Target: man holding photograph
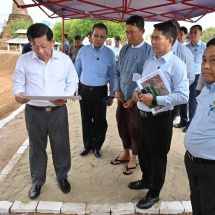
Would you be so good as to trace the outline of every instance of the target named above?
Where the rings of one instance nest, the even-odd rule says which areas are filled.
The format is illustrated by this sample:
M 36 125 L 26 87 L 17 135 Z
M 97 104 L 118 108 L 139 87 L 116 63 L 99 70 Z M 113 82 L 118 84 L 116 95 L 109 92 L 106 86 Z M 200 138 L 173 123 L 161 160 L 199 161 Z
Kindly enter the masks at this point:
M 167 161 L 167 155 L 170 149 L 173 123 L 171 111 L 175 105 L 179 105 L 188 102 L 189 88 L 189 83 L 187 76 L 186 66 L 182 60 L 173 54 L 172 48 L 177 36 L 177 32 L 175 27 L 170 21 L 153 25 L 155 28 L 152 35 L 152 48 L 155 55 L 146 62 L 143 69 L 142 78 L 154 72 L 158 69 L 162 72 L 171 90 L 170 94 L 162 96 L 152 96 L 152 94 L 142 94 L 139 88 L 134 91 L 133 100 L 136 102 L 139 110 L 137 118 L 138 128 L 138 156 L 142 174 L 143 172 L 142 179 L 137 181 L 132 182 L 128 185 L 130 189 L 149 189 L 144 198 L 137 203 L 137 208 L 146 209 L 152 207 L 155 203 L 159 201 L 159 195 L 165 180 Z M 151 105 L 161 105 L 165 106 L 165 110 L 153 116 L 150 107 Z

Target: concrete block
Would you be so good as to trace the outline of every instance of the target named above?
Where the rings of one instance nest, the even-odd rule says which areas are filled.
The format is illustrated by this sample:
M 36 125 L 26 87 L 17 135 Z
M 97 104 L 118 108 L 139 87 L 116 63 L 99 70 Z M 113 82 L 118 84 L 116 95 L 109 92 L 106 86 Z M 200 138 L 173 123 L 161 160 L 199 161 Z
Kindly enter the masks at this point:
M 22 145 L 23 146 L 29 146 L 29 138 L 27 138 Z
M 20 155 L 15 154 L 3 170 L 2 170 L 1 174 L 6 175 L 8 175 L 14 166 L 19 160 L 21 157 Z
M 22 155 L 24 153 L 28 146 L 24 145 L 20 146 L 21 147 L 17 150 L 16 154 L 18 155 Z
M 13 204 L 13 202 L 5 201 L 0 201 L 0 214 L 5 213 L 9 213 L 10 211 L 10 209 Z
M 86 212 L 86 203 L 64 203 L 61 208 L 61 213 L 65 214 L 69 214 L 71 215 L 75 214 L 80 215 L 84 215 Z
M 110 204 L 87 204 L 86 209 L 86 214 L 92 214 L 90 215 L 95 214 L 110 214 Z
M 126 203 L 123 203 L 111 205 L 111 214 L 114 215 L 121 215 L 130 214 L 134 214 L 135 212 L 135 208 L 134 203 L 130 202 Z
M 145 214 L 143 215 L 147 214 L 151 214 L 156 215 L 154 214 L 159 214 L 160 208 L 159 210 L 161 202 L 159 202 L 155 204 L 150 208 L 148 209 L 140 209 L 136 207 L 136 202 L 135 205 L 135 212 L 139 214 Z
M 61 209 L 61 208 L 63 204 L 62 202 L 58 202 L 46 201 L 40 201 L 37 207 L 36 211 L 39 213 L 60 213 Z
M 11 212 L 20 213 L 27 213 L 36 212 L 36 208 L 38 204 L 38 201 L 32 201 L 25 203 L 24 203 L 20 201 L 15 201 L 12 207 L 11 208 Z
M 185 213 L 192 213 L 192 208 L 191 201 L 182 201 L 182 204 L 185 210 Z
M 160 209 L 160 214 L 183 214 L 184 212 L 184 208 L 181 202 L 177 201 L 173 201 L 171 202 L 161 202 Z

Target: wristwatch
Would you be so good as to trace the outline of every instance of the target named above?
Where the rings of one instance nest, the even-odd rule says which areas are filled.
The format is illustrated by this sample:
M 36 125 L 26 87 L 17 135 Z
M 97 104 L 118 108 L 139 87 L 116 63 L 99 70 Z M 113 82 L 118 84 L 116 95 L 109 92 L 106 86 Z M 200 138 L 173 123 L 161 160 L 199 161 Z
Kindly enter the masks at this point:
M 152 105 L 156 105 L 157 107 L 157 97 L 155 96 L 153 96 Z

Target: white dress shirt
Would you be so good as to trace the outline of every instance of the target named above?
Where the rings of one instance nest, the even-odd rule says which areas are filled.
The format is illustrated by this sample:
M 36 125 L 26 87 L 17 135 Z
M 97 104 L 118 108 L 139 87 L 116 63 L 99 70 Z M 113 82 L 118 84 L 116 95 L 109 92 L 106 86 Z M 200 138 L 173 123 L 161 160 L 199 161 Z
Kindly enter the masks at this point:
M 32 51 L 22 56 L 18 59 L 12 80 L 13 84 L 13 94 L 16 95 L 21 92 L 25 92 L 29 96 L 73 96 L 77 89 L 78 85 L 78 76 L 74 66 L 71 60 L 67 55 L 57 51 L 53 50 L 52 56 L 47 64 L 43 61 L 38 58 L 34 51 Z M 38 100 L 29 100 L 28 104 L 36 106 L 55 106 L 54 104 L 48 101 Z

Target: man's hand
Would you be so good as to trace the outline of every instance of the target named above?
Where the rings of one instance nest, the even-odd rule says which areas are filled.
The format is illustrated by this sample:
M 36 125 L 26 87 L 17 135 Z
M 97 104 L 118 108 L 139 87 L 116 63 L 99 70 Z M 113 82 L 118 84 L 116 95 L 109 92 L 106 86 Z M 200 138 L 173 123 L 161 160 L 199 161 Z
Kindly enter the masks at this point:
M 59 99 L 60 100 L 50 101 L 50 102 L 57 106 L 61 106 L 67 103 L 67 100 Z
M 107 106 L 111 106 L 113 103 L 113 98 L 112 97 L 108 97 L 107 104 Z
M 134 103 L 135 102 L 131 99 L 128 100 L 128 101 L 123 104 L 124 109 L 125 108 L 129 108 L 133 107 Z
M 147 106 L 151 106 L 152 104 L 153 98 L 152 94 L 140 94 L 139 96 L 139 100 L 144 104 Z
M 31 101 L 29 99 L 25 99 L 20 96 L 25 95 L 27 94 L 25 92 L 21 92 L 16 95 L 15 96 L 15 100 L 20 104 L 24 104 L 28 102 L 29 101 Z
M 140 100 L 139 96 L 141 93 L 137 91 L 136 91 L 133 92 L 132 100 L 135 102 L 141 101 Z
M 124 103 L 123 98 L 123 96 L 120 90 L 117 90 L 113 93 L 115 94 L 115 98 L 119 100 L 120 102 Z

